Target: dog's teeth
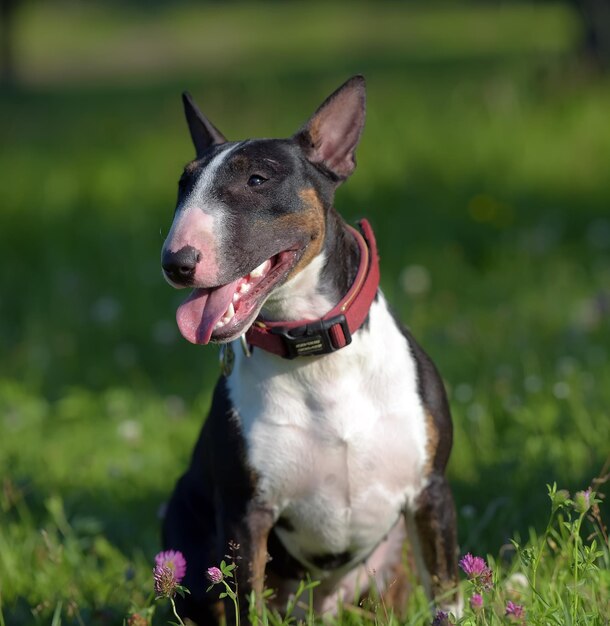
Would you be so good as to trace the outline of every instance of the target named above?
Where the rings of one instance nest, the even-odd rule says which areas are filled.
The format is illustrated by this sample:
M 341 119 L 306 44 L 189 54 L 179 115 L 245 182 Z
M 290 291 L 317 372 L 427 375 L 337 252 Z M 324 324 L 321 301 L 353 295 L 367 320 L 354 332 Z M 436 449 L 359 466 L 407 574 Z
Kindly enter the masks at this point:
M 250 277 L 253 278 L 257 278 L 263 276 L 263 275 L 267 269 L 269 262 L 268 260 L 267 260 L 250 272 Z
M 215 330 L 221 328 L 231 321 L 235 314 L 235 310 L 232 302 L 227 309 L 225 313 L 215 326 Z
M 239 299 L 239 294 L 238 292 L 234 292 L 232 300 L 233 304 L 237 303 Z
M 240 294 L 242 294 L 247 293 L 249 290 L 249 284 L 246 282 L 242 282 L 238 290 Z

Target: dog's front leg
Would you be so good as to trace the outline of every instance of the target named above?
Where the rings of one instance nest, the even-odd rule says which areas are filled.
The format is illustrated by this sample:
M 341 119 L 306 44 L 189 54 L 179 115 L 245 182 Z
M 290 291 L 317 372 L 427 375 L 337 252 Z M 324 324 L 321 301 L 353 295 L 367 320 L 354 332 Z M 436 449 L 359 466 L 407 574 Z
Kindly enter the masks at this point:
M 422 582 L 430 599 L 435 601 L 438 607 L 453 612 L 458 618 L 462 611 L 462 601 L 457 588 L 458 583 L 457 566 L 457 540 L 455 507 L 449 486 L 444 476 L 439 474 L 432 474 L 426 487 L 418 497 L 413 510 L 407 511 L 405 515 L 411 543 Z
M 273 525 L 273 513 L 271 509 L 258 504 L 251 504 L 248 508 L 246 515 L 241 521 L 230 528 L 230 533 L 236 558 L 235 580 L 239 605 L 240 622 L 246 624 L 248 618 L 250 597 L 252 590 L 255 595 L 256 605 L 259 612 L 262 604 L 262 596 L 264 585 L 266 564 L 268 559 L 267 544 L 269 533 Z M 233 604 L 225 602 L 225 612 L 228 626 L 235 623 L 235 610 Z

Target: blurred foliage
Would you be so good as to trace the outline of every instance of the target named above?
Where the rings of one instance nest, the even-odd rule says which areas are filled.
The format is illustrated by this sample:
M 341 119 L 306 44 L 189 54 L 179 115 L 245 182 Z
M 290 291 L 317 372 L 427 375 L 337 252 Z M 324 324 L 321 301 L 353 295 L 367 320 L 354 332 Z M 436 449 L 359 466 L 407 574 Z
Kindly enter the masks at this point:
M 337 206 L 350 222 L 366 214 L 376 230 L 381 253 L 382 283 L 387 297 L 440 367 L 451 395 L 457 438 L 449 472 L 459 508 L 461 549 L 498 552 L 514 531 L 527 536 L 529 526 L 540 527 L 546 515 L 545 482 L 572 489 L 586 487 L 608 457 L 610 388 L 610 177 L 610 82 L 577 72 L 571 60 L 579 38 L 577 18 L 564 4 L 457 4 L 434 6 L 393 3 L 289 3 L 171 4 L 161 11 L 88 3 L 61 4 L 25 2 L 16 27 L 18 86 L 0 94 L 0 251 L 0 473 L 5 483 L 0 526 L 0 593 L 11 624 L 30 623 L 32 612 L 46 624 L 59 601 L 89 623 L 116 623 L 133 594 L 145 594 L 150 558 L 158 546 L 158 511 L 187 461 L 218 372 L 216 348 L 192 347 L 179 337 L 173 318 L 183 295 L 165 285 L 159 267 L 160 246 L 171 222 L 177 179 L 192 153 L 182 116 L 179 92 L 189 88 L 213 122 L 231 138 L 290 135 L 348 75 L 362 71 L 368 78 L 369 112 L 355 175 L 338 193 Z

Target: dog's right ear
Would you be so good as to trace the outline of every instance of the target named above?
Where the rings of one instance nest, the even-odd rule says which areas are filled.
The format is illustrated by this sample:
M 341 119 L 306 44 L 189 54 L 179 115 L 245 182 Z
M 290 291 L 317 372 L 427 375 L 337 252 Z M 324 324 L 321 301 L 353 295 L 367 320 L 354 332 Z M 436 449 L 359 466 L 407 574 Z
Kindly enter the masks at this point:
M 194 146 L 195 146 L 197 158 L 200 158 L 211 146 L 225 143 L 227 140 L 204 115 L 199 109 L 188 92 L 184 92 L 182 95 L 186 119 Z

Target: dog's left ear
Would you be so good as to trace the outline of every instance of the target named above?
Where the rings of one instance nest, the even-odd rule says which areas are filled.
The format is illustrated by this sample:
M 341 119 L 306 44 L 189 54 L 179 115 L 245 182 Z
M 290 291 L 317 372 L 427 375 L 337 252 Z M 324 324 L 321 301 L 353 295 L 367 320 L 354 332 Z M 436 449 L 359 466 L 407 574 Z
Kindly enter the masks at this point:
M 199 159 L 211 146 L 224 143 L 227 141 L 220 131 L 211 123 L 199 109 L 188 92 L 183 92 L 182 96 L 185 114 L 192 140 L 196 150 L 196 155 Z
M 364 125 L 366 104 L 365 79 L 360 74 L 351 78 L 329 96 L 305 125 L 292 138 L 301 145 L 311 163 L 323 165 L 339 182 L 351 175 L 356 166 L 355 153 Z

